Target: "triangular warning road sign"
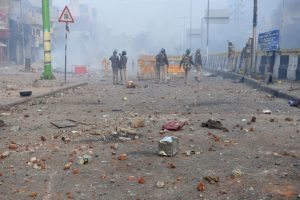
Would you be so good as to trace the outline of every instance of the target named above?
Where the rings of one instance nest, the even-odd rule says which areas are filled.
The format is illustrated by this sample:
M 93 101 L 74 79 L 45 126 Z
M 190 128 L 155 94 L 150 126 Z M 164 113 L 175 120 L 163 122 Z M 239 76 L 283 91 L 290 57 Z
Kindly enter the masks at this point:
M 73 18 L 70 11 L 66 5 L 63 11 L 60 16 L 58 21 L 60 22 L 73 23 L 74 23 L 74 19 Z

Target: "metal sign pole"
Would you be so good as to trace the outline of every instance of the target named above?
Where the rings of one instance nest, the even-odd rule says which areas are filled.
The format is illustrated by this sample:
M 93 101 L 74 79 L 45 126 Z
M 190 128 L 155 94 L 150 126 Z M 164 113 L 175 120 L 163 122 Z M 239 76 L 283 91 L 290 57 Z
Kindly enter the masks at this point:
M 209 24 L 210 12 L 209 8 L 210 10 L 210 4 L 209 0 L 207 2 L 207 36 L 206 40 L 207 38 L 206 45 L 206 65 L 208 69 L 209 65 L 208 67 L 209 62 L 208 64 L 209 60 Z
M 68 33 L 67 29 L 68 31 L 68 26 L 67 28 L 68 25 L 66 21 L 66 26 L 65 41 L 65 83 L 67 81 L 66 77 L 67 71 L 67 45 Z

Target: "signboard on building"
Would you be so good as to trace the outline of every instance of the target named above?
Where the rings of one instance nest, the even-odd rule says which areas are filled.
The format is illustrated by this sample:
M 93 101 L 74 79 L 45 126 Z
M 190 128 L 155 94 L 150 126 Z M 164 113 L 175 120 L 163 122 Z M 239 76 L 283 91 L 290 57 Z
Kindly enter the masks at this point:
M 277 51 L 279 48 L 279 30 L 273 30 L 268 32 L 260 33 L 258 39 L 258 48 L 262 50 L 263 51 Z

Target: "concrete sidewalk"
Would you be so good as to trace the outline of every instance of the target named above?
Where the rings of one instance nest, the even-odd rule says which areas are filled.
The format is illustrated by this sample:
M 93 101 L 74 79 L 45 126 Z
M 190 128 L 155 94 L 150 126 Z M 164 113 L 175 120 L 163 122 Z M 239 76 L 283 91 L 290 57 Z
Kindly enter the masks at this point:
M 281 98 L 288 100 L 299 100 L 300 102 L 300 82 L 295 81 L 281 80 L 275 80 L 273 84 L 268 84 L 268 85 L 264 83 L 264 80 L 257 80 L 244 75 L 238 74 L 233 72 L 215 71 L 207 70 L 209 71 L 217 74 L 223 77 L 223 78 L 227 78 L 235 80 L 244 77 L 244 81 L 242 82 L 247 85 L 252 87 L 270 94 L 276 97 Z
M 65 90 L 82 86 L 86 84 L 85 80 L 80 79 L 71 77 L 72 76 L 68 77 L 68 80 L 65 84 L 63 74 L 55 74 L 56 78 L 55 80 L 40 80 L 40 76 L 41 72 L 24 72 L 23 67 L 21 66 L 10 66 L 1 68 L 0 80 L 0 90 L 1 94 L 0 103 L 0 109 L 7 109 L 12 106 L 27 102 L 33 99 L 42 97 L 54 94 Z M 28 97 L 21 97 L 19 93 L 21 91 L 32 91 L 32 96 Z

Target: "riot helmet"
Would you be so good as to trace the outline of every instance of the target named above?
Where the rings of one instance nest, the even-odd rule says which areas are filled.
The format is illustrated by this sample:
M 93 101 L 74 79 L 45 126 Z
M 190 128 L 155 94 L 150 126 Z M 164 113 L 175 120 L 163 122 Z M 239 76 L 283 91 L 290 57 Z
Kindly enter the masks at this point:
M 186 52 L 187 55 L 189 55 L 191 51 L 189 50 L 191 49 L 187 49 Z

